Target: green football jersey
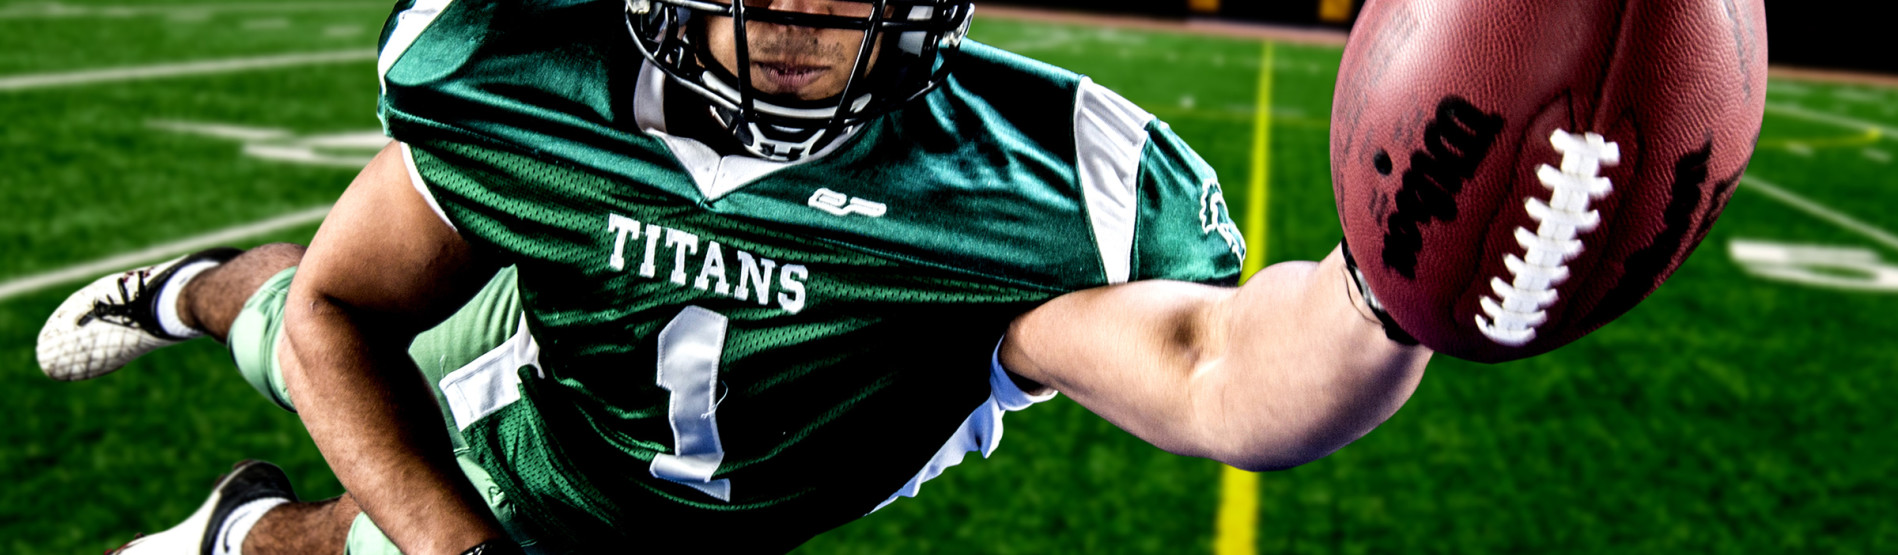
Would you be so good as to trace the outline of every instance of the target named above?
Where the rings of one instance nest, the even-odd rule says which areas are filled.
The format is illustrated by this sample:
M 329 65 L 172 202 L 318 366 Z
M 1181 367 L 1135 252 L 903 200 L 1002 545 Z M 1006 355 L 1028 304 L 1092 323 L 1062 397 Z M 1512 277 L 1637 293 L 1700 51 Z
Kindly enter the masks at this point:
M 1233 284 L 1244 252 L 1211 169 L 1160 121 L 1084 77 L 974 42 L 965 42 L 955 72 L 945 85 L 901 111 L 874 120 L 812 159 L 786 164 L 720 154 L 696 140 L 669 134 L 666 77 L 643 61 L 627 33 L 622 2 L 421 0 L 400 5 L 383 34 L 381 116 L 390 135 L 404 143 L 418 189 L 478 252 L 516 268 L 528 334 L 488 365 L 507 369 L 491 399 L 455 408 L 464 438 L 544 547 L 582 550 L 689 543 L 739 551 L 784 549 L 873 510 L 959 460 L 970 437 L 985 455 L 999 437 L 999 411 L 1026 405 L 991 360 L 1008 323 L 1040 302 L 1073 291 L 1145 278 Z

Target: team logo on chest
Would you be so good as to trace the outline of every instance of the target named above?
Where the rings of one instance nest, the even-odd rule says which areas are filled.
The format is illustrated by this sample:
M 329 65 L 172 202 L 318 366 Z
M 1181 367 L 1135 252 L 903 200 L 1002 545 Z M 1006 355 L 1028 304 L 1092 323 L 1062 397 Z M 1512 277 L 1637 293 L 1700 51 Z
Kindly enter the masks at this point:
M 728 259 L 725 247 L 717 241 L 693 233 L 638 221 L 618 214 L 608 214 L 607 233 L 612 236 L 612 250 L 607 264 L 614 271 L 626 271 L 628 267 L 627 243 L 643 241 L 643 255 L 634 271 L 645 278 L 662 279 L 677 287 L 690 287 L 743 301 L 752 300 L 762 307 L 775 303 L 780 309 L 796 314 L 807 304 L 805 283 L 809 277 L 809 270 L 801 264 L 786 264 L 739 249 L 729 249 L 736 260 Z M 661 278 L 659 271 L 663 260 L 659 255 L 662 246 L 671 252 L 671 272 Z M 699 261 L 695 277 L 689 273 L 690 263 Z M 736 280 L 731 274 L 735 266 Z
M 862 198 L 851 198 L 846 195 L 824 188 L 820 188 L 807 200 L 807 205 L 837 216 L 846 216 L 852 214 L 858 214 L 874 218 L 883 216 L 887 211 L 887 205 Z

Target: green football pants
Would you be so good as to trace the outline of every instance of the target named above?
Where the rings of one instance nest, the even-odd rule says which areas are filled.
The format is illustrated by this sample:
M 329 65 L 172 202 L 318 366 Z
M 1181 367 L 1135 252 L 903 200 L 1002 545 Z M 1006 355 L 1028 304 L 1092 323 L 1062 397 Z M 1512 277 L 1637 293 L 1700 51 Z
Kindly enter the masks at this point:
M 505 343 L 518 329 L 522 316 L 513 266 L 500 270 L 478 294 L 449 319 L 416 337 L 408 352 L 429 383 L 439 385 L 443 377 Z M 297 268 L 292 267 L 272 276 L 246 303 L 229 332 L 228 345 L 242 375 L 259 392 L 287 410 L 295 410 L 276 355 L 282 335 L 286 296 Z M 439 386 L 432 388 L 462 469 L 477 491 L 481 492 L 495 515 L 524 546 L 532 546 L 532 542 L 514 531 L 511 507 L 487 472 L 468 456 L 468 449 L 451 415 Z M 358 515 L 351 528 L 345 553 L 353 555 L 396 554 L 400 552 L 364 513 Z

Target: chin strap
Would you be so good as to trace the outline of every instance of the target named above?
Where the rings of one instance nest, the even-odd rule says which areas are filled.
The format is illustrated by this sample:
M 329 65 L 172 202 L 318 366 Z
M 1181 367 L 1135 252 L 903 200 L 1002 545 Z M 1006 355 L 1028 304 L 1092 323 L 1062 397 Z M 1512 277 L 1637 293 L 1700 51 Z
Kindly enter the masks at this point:
M 1352 255 L 1347 243 L 1341 240 L 1341 248 L 1348 273 L 1373 314 L 1381 322 L 1387 338 L 1400 344 L 1412 346 L 1417 345 L 1418 341 L 1400 327 L 1383 308 L 1367 284 Z

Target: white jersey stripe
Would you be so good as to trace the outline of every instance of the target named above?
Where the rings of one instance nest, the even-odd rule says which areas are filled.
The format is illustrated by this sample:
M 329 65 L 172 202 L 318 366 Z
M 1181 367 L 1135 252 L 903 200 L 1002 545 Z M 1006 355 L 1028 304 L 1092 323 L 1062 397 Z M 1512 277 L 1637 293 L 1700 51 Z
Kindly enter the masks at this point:
M 1139 162 L 1149 136 L 1145 128 L 1155 117 L 1122 97 L 1084 77 L 1081 82 L 1077 96 L 1074 121 L 1079 180 L 1108 283 L 1124 283 L 1130 279 L 1136 217 Z
M 1056 396 L 1057 392 L 1051 390 L 1033 396 L 1020 389 L 999 362 L 1000 342 L 992 355 L 990 381 L 991 397 L 972 412 L 925 466 L 901 488 L 870 511 L 875 512 L 902 497 L 917 497 L 922 483 L 940 475 L 949 468 L 960 464 L 969 452 L 980 452 L 984 458 L 989 457 L 999 445 L 1003 430 L 1003 417 L 1006 412 L 1018 411 Z
M 458 428 L 464 430 L 472 423 L 519 400 L 521 380 L 518 371 L 523 366 L 534 366 L 539 373 L 539 347 L 530 333 L 524 313 L 515 334 L 499 346 L 443 377 L 438 383 Z
M 386 92 L 386 74 L 398 60 L 432 22 L 454 0 L 417 0 L 413 6 L 397 15 L 398 21 L 397 25 L 378 57 L 378 79 L 383 91 Z
M 402 152 L 406 171 L 413 187 L 423 198 L 427 204 L 451 230 L 459 231 L 457 226 L 446 216 L 445 212 L 429 190 L 426 183 L 420 174 L 411 149 L 407 143 L 398 143 Z

